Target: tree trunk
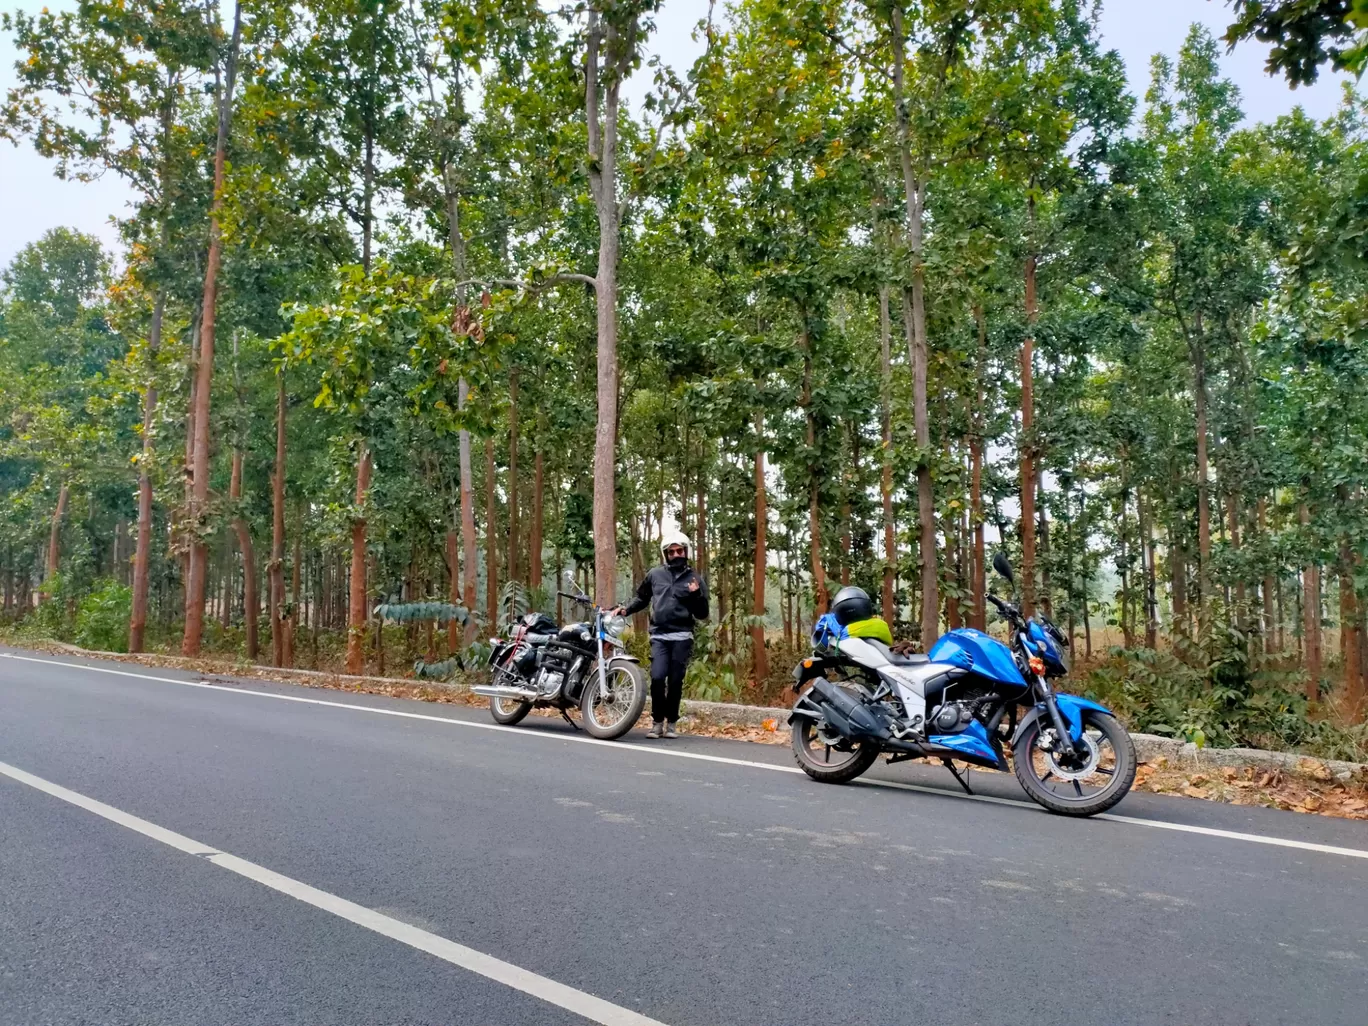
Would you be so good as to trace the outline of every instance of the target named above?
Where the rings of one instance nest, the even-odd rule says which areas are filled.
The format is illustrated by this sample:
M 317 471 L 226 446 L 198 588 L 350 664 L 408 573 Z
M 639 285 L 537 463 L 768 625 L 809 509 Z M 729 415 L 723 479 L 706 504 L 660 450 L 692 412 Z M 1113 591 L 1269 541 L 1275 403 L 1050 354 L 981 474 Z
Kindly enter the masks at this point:
M 1172 629 L 1175 634 L 1187 635 L 1188 624 L 1186 552 L 1180 538 L 1176 537 L 1177 526 L 1175 523 L 1170 530 L 1169 558 L 1170 564 L 1170 580 L 1172 615 Z
M 498 619 L 499 592 L 498 583 L 497 524 L 495 490 L 496 473 L 493 437 L 485 439 L 485 454 L 486 458 L 485 481 L 486 514 L 485 531 L 486 566 L 486 614 L 488 629 L 491 633 L 496 631 Z
M 1127 527 L 1127 520 L 1129 497 L 1129 489 L 1124 483 L 1124 469 L 1123 472 L 1123 484 L 1121 493 L 1119 527 L 1119 556 L 1121 589 L 1119 619 L 1123 635 L 1124 646 L 1129 649 L 1134 647 L 1134 637 L 1132 621 L 1130 613 L 1130 562 Z
M 643 580 L 645 573 L 642 551 L 641 522 L 637 516 L 633 515 L 631 519 L 631 553 L 633 581 L 634 585 L 639 583 Z M 647 616 L 644 610 L 633 614 L 633 631 L 639 635 L 645 635 L 648 629 Z
M 518 427 L 518 371 L 514 367 L 510 372 L 509 393 L 510 401 L 509 412 L 508 473 L 508 577 L 511 582 L 521 580 L 519 551 L 520 539 L 519 504 L 518 449 L 519 432 Z
M 1196 421 L 1196 440 L 1199 556 L 1198 579 L 1198 608 L 1199 634 L 1205 636 L 1211 592 L 1210 579 L 1211 541 L 1207 407 L 1208 403 L 1206 380 L 1205 349 L 1201 315 L 1199 311 L 1194 320 L 1194 333 L 1191 343 L 1194 372 L 1194 394 Z
M 231 45 L 226 60 L 226 81 L 217 89 L 218 123 L 214 162 L 213 197 L 210 210 L 209 241 L 203 290 L 199 353 L 193 411 L 194 439 L 189 520 L 192 533 L 187 588 L 187 614 L 181 654 L 192 657 L 199 655 L 202 639 L 208 552 L 200 533 L 208 496 L 209 420 L 215 337 L 218 278 L 222 247 L 220 220 L 224 201 L 226 153 L 241 32 L 241 0 L 235 3 Z
M 987 328 L 982 304 L 976 304 L 973 310 L 978 331 L 978 357 L 975 368 L 976 398 L 974 421 L 974 432 L 971 442 L 971 481 L 970 514 L 973 536 L 973 551 L 971 573 L 972 607 L 970 625 L 980 630 L 986 630 L 986 578 L 984 517 L 982 498 L 982 484 L 985 400 L 983 382 L 987 356 Z
M 346 649 L 346 670 L 348 674 L 358 675 L 364 672 L 364 646 L 367 617 L 367 599 L 366 522 L 363 512 L 370 486 L 372 462 L 370 451 L 363 445 L 358 463 L 357 480 L 357 514 L 351 525 L 352 543 L 348 613 L 348 631 Z
M 531 589 L 536 590 L 542 588 L 543 523 L 544 477 L 543 456 L 539 438 L 534 458 L 534 475 L 532 505 L 532 518 L 529 547 L 529 584 Z
M 155 447 L 154 426 L 158 394 L 155 375 L 165 308 L 165 292 L 160 287 L 156 295 L 148 339 L 148 380 L 144 400 L 142 452 L 139 462 L 138 517 L 130 621 L 129 650 L 132 654 L 144 650 L 150 572 L 150 557 L 152 540 L 153 494 L 151 475 Z
M 1313 706 L 1317 703 L 1319 683 L 1322 671 L 1321 632 L 1321 619 L 1320 615 L 1321 599 L 1320 566 L 1313 560 L 1303 567 L 1303 592 L 1302 601 L 1304 662 L 1308 673 L 1307 698 Z M 1299 516 L 1303 529 L 1310 525 L 1310 510 L 1304 501 L 1299 508 Z
M 204 589 L 209 559 L 208 545 L 201 541 L 202 518 L 209 498 L 209 398 L 213 376 L 213 335 L 219 298 L 219 265 L 223 255 L 223 237 L 219 222 L 223 209 L 223 191 L 227 157 L 228 125 L 233 114 L 233 85 L 237 76 L 238 46 L 242 39 L 242 2 L 238 0 L 233 9 L 233 43 L 228 51 L 225 83 L 215 82 L 219 113 L 219 132 L 213 153 L 213 199 L 209 208 L 209 250 L 204 269 L 204 299 L 201 303 L 200 328 L 200 348 L 194 393 L 194 456 L 190 472 L 190 571 L 186 586 L 186 611 L 185 632 L 181 644 L 181 655 L 198 656 L 204 628 Z
M 1145 646 L 1150 649 L 1157 648 L 1158 610 L 1153 525 L 1145 501 L 1144 492 L 1140 491 L 1137 498 L 1137 505 L 1140 521 L 1144 583 L 1145 623 Z
M 384 617 L 377 617 L 375 623 L 375 637 L 374 641 L 375 671 L 376 675 L 383 677 L 386 673 L 386 665 L 384 641 Z M 369 580 L 379 581 L 376 556 L 372 553 L 368 558 L 366 563 Z M 364 623 L 361 637 L 364 639 Z M 415 622 L 410 629 L 416 629 Z
M 803 403 L 806 419 L 806 436 L 809 464 L 809 529 L 811 568 L 815 615 L 825 613 L 829 603 L 821 554 L 821 536 L 819 510 L 819 480 L 814 458 L 816 441 L 815 432 L 815 417 L 812 405 L 812 381 L 811 340 L 804 315 L 802 342 L 804 354 Z
M 1265 655 L 1274 651 L 1274 624 L 1273 601 L 1274 584 L 1272 576 L 1266 572 L 1262 580 L 1261 590 L 1262 616 L 1261 632 Z M 1261 496 L 1257 501 L 1256 512 L 1256 521 L 1260 538 L 1267 535 L 1266 515 L 1267 499 Z
M 448 603 L 453 606 L 461 606 L 460 585 L 459 542 L 458 531 L 452 526 L 445 533 L 445 556 L 448 572 Z M 455 619 L 450 619 L 447 625 L 447 653 L 449 657 L 456 655 L 460 650 L 459 625 Z
M 947 520 L 945 527 L 946 541 L 945 565 L 952 587 L 948 589 L 945 599 L 945 620 L 948 630 L 961 628 L 961 611 L 957 588 L 959 584 L 959 526 L 957 517 Z
M 236 514 L 232 520 L 232 526 L 243 560 L 243 615 L 245 628 L 248 660 L 255 661 L 258 656 L 258 605 L 257 582 L 254 549 L 248 524 L 242 516 Z M 241 497 L 241 484 L 243 457 L 241 451 L 233 451 L 230 485 L 230 498 L 236 503 Z
M 284 636 L 284 666 L 294 667 L 295 637 L 303 615 L 304 606 L 301 596 L 301 538 L 303 531 L 301 507 L 297 506 L 296 525 L 294 536 L 291 563 L 291 589 L 289 595 L 290 613 L 286 621 Z
M 1034 403 L 1033 398 L 1033 362 L 1034 334 L 1038 318 L 1036 287 L 1037 256 L 1033 251 L 1028 254 L 1024 268 L 1026 332 L 1020 351 L 1021 402 L 1020 483 L 1022 559 L 1021 588 L 1021 605 L 1023 616 L 1032 616 L 1035 610 L 1036 588 L 1036 539 L 1035 528 L 1037 475 L 1035 468 L 1035 442 L 1033 430 Z M 1035 218 L 1034 198 L 1028 201 L 1029 219 L 1033 226 Z
M 709 554 L 707 524 L 707 510 L 705 494 L 705 477 L 701 466 L 697 481 L 698 488 L 696 509 L 698 561 L 698 570 L 706 578 L 709 568 Z
M 1241 546 L 1239 527 L 1239 515 L 1240 509 L 1238 495 L 1232 491 L 1227 497 L 1228 501 L 1227 526 L 1230 546 L 1232 553 L 1238 553 Z M 1247 593 L 1244 579 L 1241 575 L 1237 580 L 1234 591 L 1234 624 L 1237 630 L 1243 634 L 1247 631 L 1246 616 Z
M 269 617 L 271 628 L 273 666 L 285 666 L 286 635 L 290 627 L 283 618 L 286 605 L 284 568 L 285 536 L 286 409 L 286 396 L 283 372 L 277 372 L 276 442 L 275 468 L 272 477 L 273 507 L 272 546 L 269 580 Z
M 463 418 L 458 432 L 460 527 L 464 578 L 461 605 L 469 612 L 464 631 L 464 640 L 468 646 L 476 635 L 475 611 L 477 578 L 475 523 L 473 508 L 473 477 L 470 435 Z M 466 275 L 466 244 L 461 227 L 457 168 L 450 164 L 444 168 L 443 183 L 448 219 L 448 239 L 451 249 L 454 275 L 458 282 L 464 282 Z M 473 323 L 463 285 L 457 288 L 457 308 L 454 321 L 466 329 Z M 464 415 L 469 391 L 467 379 L 463 376 L 458 379 L 458 412 Z M 453 92 L 453 99 L 460 105 L 462 98 L 458 87 Z
M 1347 531 L 1341 535 L 1338 572 L 1340 588 L 1341 659 L 1344 677 L 1342 712 L 1352 722 L 1356 722 L 1362 709 L 1363 691 L 1363 668 L 1361 662 L 1362 647 L 1359 632 L 1361 615 L 1354 581 L 1357 559 L 1351 534 Z M 1349 487 L 1341 483 L 1336 489 L 1342 519 L 1351 516 Z
M 69 487 L 64 483 L 60 486 L 57 504 L 51 519 L 46 564 L 46 579 L 49 584 L 54 581 L 59 571 L 60 539 L 61 524 L 64 517 L 69 496 Z
M 593 471 L 593 524 L 595 559 L 595 597 L 599 606 L 616 605 L 617 565 L 615 501 L 615 470 L 618 396 L 617 317 L 620 210 L 616 183 L 619 89 L 633 48 L 619 37 L 616 26 L 591 7 L 587 40 L 585 106 L 588 134 L 588 175 L 599 226 L 598 268 L 595 280 L 597 333 L 597 416 Z M 603 113 L 599 109 L 600 85 L 604 94 Z M 606 68 L 599 63 L 606 55 L 611 62 Z M 635 18 L 628 33 L 635 35 Z
M 883 448 L 882 457 L 881 491 L 884 537 L 884 562 L 882 576 L 881 606 L 883 617 L 891 629 L 896 620 L 895 583 L 897 560 L 896 533 L 892 495 L 893 491 L 892 392 L 890 299 L 888 286 L 881 286 L 879 294 L 879 313 L 881 349 L 881 439 Z
M 930 439 L 927 385 L 929 355 L 924 294 L 924 216 L 925 184 L 915 173 L 912 160 L 910 117 L 905 98 L 905 39 L 901 6 L 892 5 L 890 19 L 892 33 L 894 102 L 898 126 L 899 152 L 906 208 L 908 248 L 911 265 L 911 284 L 903 290 L 902 302 L 904 327 L 913 374 L 914 429 L 919 455 L 917 470 L 919 522 L 919 553 L 921 565 L 921 638 L 924 651 L 928 651 L 939 634 L 939 610 L 934 489 L 929 465 Z
M 473 641 L 476 633 L 475 617 L 477 582 L 476 528 L 473 505 L 473 472 L 470 433 L 463 427 L 459 432 L 460 515 L 461 519 L 463 582 L 463 605 L 469 612 L 464 635 L 467 646 Z M 468 396 L 468 384 L 462 377 L 458 383 L 459 407 L 463 412 Z
M 766 613 L 767 527 L 768 513 L 765 474 L 765 459 L 762 415 L 757 410 L 755 417 L 756 446 L 754 460 L 755 498 L 755 549 L 753 569 L 753 599 L 752 616 L 762 619 Z M 768 661 L 765 643 L 765 628 L 763 622 L 754 622 L 750 629 L 754 677 L 758 687 L 768 678 Z

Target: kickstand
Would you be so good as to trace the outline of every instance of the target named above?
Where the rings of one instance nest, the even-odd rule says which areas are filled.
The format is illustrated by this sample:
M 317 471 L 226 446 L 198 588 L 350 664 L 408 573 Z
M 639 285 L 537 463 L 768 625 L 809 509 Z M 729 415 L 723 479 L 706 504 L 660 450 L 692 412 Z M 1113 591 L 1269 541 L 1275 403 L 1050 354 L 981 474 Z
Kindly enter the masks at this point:
M 966 794 L 973 795 L 974 793 L 971 789 L 967 781 L 955 768 L 952 761 L 948 759 L 942 759 L 944 765 L 952 774 L 963 789 Z
M 575 731 L 578 731 L 582 728 L 568 715 L 568 711 L 564 708 L 561 708 L 561 714 L 565 721 L 570 724 Z

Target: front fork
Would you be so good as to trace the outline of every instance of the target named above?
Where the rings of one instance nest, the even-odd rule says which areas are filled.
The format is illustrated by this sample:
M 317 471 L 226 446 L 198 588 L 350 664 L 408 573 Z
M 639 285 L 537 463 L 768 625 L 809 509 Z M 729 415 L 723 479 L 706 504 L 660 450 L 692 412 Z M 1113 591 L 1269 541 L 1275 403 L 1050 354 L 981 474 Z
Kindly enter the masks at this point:
M 1045 706 L 1059 740 L 1059 747 L 1066 754 L 1072 755 L 1077 753 L 1069 727 L 1060 710 L 1052 689 L 1043 675 L 1036 675 L 1035 691 Z
M 605 702 L 607 700 L 608 690 L 606 670 L 606 664 L 604 656 L 604 647 L 602 617 L 600 615 L 595 617 L 595 629 L 598 659 L 598 673 L 600 688 L 600 694 Z

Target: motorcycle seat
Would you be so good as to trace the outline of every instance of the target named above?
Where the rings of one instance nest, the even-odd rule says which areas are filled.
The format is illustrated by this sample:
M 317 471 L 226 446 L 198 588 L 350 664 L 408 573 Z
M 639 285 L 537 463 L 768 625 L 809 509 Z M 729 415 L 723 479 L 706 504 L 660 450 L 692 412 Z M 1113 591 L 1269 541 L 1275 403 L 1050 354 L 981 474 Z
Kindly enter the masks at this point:
M 911 653 L 907 655 L 902 655 L 895 652 L 883 642 L 877 639 L 864 639 L 876 648 L 894 665 L 916 665 L 928 663 L 930 658 L 925 654 L 919 653 Z

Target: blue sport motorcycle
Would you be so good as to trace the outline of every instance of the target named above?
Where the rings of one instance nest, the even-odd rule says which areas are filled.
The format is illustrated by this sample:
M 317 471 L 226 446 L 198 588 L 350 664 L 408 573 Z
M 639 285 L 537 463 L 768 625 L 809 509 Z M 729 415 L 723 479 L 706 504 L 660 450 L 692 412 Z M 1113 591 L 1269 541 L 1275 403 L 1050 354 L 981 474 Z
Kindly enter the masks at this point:
M 884 753 L 890 763 L 921 757 L 941 760 L 967 792 L 971 790 L 953 761 L 1007 771 L 1009 749 L 1012 768 L 1029 797 L 1052 812 L 1085 817 L 1110 809 L 1130 791 L 1138 765 L 1131 737 L 1108 709 L 1085 698 L 1054 692 L 1050 680 L 1067 674 L 1066 636 L 1046 618 L 1025 618 L 1015 605 L 989 594 L 1010 629 L 1011 647 L 976 629 L 956 629 L 942 636 L 927 655 L 900 655 L 877 639 L 848 636 L 828 613 L 814 628 L 814 654 L 794 667 L 795 689 L 800 693 L 789 721 L 797 764 L 815 780 L 844 784 L 862 774 Z M 998 552 L 993 566 L 1010 584 L 1013 579 L 1010 563 Z

